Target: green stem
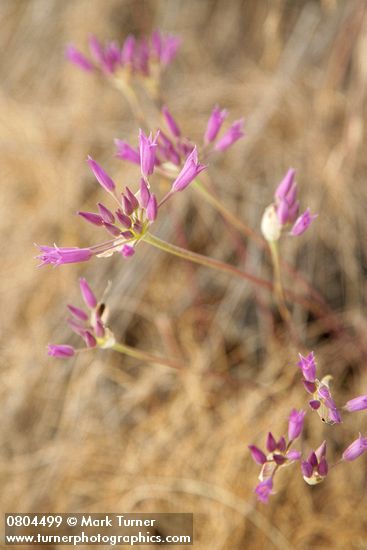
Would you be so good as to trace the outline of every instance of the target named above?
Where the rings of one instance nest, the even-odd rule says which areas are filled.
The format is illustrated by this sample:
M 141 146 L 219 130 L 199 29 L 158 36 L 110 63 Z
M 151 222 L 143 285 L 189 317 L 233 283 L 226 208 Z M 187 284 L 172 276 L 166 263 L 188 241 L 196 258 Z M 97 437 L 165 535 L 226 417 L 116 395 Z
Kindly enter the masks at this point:
M 274 291 L 278 306 L 279 312 L 284 320 L 288 322 L 290 320 L 290 316 L 288 308 L 287 308 L 283 289 L 281 277 L 281 272 L 279 254 L 278 241 L 269 241 L 269 246 L 273 265 L 274 275 Z
M 155 356 L 155 355 L 129 346 L 125 344 L 119 343 L 115 343 L 110 349 L 129 356 L 134 358 L 140 360 L 150 363 L 158 364 L 177 369 L 181 369 L 184 368 L 184 365 L 178 361 L 161 357 Z
M 219 260 L 214 259 L 182 248 L 162 240 L 151 234 L 147 233 L 143 238 L 144 241 L 157 248 L 181 258 L 207 267 L 225 272 L 251 282 L 263 288 L 270 290 L 272 290 L 273 286 L 271 282 L 257 277 Z
M 226 219 L 243 234 L 253 239 L 257 244 L 263 248 L 265 247 L 265 243 L 263 239 L 259 236 L 249 227 L 245 224 L 239 219 L 231 211 L 226 208 L 227 207 L 209 191 L 197 177 L 194 182 L 190 185 L 195 189 L 201 194 L 206 201 L 213 206 L 216 210 L 222 214 L 225 219 Z

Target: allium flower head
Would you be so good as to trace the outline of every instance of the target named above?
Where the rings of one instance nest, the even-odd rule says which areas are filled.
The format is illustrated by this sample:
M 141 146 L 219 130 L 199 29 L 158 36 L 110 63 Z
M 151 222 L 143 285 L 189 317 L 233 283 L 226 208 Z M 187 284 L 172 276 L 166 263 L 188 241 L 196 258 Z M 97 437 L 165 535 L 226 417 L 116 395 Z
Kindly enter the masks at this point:
M 97 203 L 98 212 L 81 211 L 77 212 L 84 220 L 93 225 L 102 228 L 114 238 L 88 248 L 65 248 L 40 246 L 41 254 L 37 257 L 41 259 L 42 265 L 47 264 L 60 265 L 66 263 L 75 263 L 87 261 L 94 256 L 101 257 L 111 256 L 115 252 L 120 252 L 124 258 L 129 258 L 134 254 L 136 245 L 149 233 L 151 224 L 155 222 L 160 207 L 177 192 L 186 188 L 206 166 L 199 162 L 196 146 L 191 149 L 184 161 L 182 169 L 178 172 L 170 190 L 160 202 L 152 191 L 148 179 L 152 174 L 157 163 L 156 153 L 159 131 L 153 139 L 152 134 L 148 135 L 140 130 L 139 141 L 139 151 L 134 150 L 124 143 L 122 147 L 128 156 L 136 157 L 141 167 L 142 176 L 139 189 L 134 192 L 127 186 L 120 195 L 116 184 L 104 169 L 92 158 L 88 157 L 88 164 L 101 187 L 107 192 L 114 203 L 113 209 L 101 202 Z
M 103 348 L 113 347 L 115 341 L 114 336 L 106 326 L 107 312 L 105 304 L 98 302 L 93 292 L 85 278 L 80 278 L 80 289 L 83 299 L 88 309 L 88 313 L 83 309 L 71 304 L 67 306 L 71 316 L 67 321 L 72 331 L 82 338 L 85 344 L 84 348 L 92 348 L 97 346 Z M 63 344 L 59 345 L 50 344 L 48 347 L 48 354 L 55 357 L 62 358 L 71 358 L 75 353 L 80 351 L 80 349 L 76 350 L 73 346 Z
M 90 59 L 78 50 L 71 44 L 66 47 L 66 56 L 68 60 L 83 70 L 88 71 L 96 71 L 108 76 L 112 76 L 125 72 L 129 75 L 144 77 L 149 77 L 152 72 L 156 73 L 156 66 L 159 70 L 171 63 L 177 53 L 181 42 L 178 37 L 168 34 L 168 35 L 155 31 L 149 41 L 144 38 L 140 40 L 136 40 L 133 36 L 129 35 L 121 46 L 115 42 L 109 42 L 102 44 L 95 36 L 91 36 L 89 40 Z
M 290 168 L 284 177 L 278 185 L 274 194 L 274 202 L 265 209 L 261 224 L 261 229 L 264 236 L 267 241 L 277 241 L 281 235 L 283 227 L 292 226 L 289 234 L 293 236 L 299 236 L 308 228 L 317 215 L 311 215 L 308 208 L 298 219 L 299 205 L 297 198 L 297 184 L 295 181 L 295 170 Z
M 298 411 L 294 409 L 290 412 L 288 429 L 289 441 L 288 444 L 284 436 L 281 436 L 277 442 L 271 432 L 268 433 L 266 441 L 266 452 L 253 445 L 248 445 L 253 459 L 257 464 L 261 465 L 261 470 L 259 476 L 260 483 L 255 490 L 259 500 L 266 503 L 269 495 L 273 486 L 273 479 L 278 469 L 289 465 L 294 462 L 300 460 L 302 454 L 298 451 L 290 448 L 294 440 L 298 438 L 302 430 L 305 411 Z
M 316 451 L 312 451 L 306 461 L 302 461 L 301 468 L 304 480 L 310 485 L 314 485 L 319 483 L 323 481 L 327 475 L 328 471 L 328 464 L 326 458 L 326 441 L 324 441 Z
M 162 109 L 162 114 L 168 133 L 164 130 L 160 129 L 159 134 L 156 140 L 155 161 L 155 165 L 171 175 L 171 170 L 173 175 L 177 175 L 179 171 L 184 166 L 188 156 L 193 152 L 195 145 L 189 138 L 183 136 L 179 125 L 166 105 Z M 239 138 L 243 137 L 244 133 L 242 129 L 243 123 L 242 119 L 233 123 L 227 132 L 217 141 L 218 134 L 227 115 L 227 110 L 222 110 L 217 105 L 211 113 L 203 139 L 202 146 L 196 146 L 198 155 L 203 158 L 216 151 L 223 151 L 236 142 Z M 129 145 L 123 140 L 116 139 L 115 142 L 117 146 L 116 156 L 124 160 L 134 163 L 139 163 L 140 159 L 139 152 L 133 147 Z
M 328 424 L 332 424 L 341 423 L 341 416 L 331 395 L 330 388 L 330 384 L 332 377 L 328 375 L 319 380 L 316 376 L 316 363 L 314 353 L 312 352 L 305 357 L 300 354 L 300 360 L 297 364 L 299 368 L 300 368 L 304 378 L 303 383 L 306 390 L 313 397 L 309 402 L 311 409 L 317 411 L 322 421 Z

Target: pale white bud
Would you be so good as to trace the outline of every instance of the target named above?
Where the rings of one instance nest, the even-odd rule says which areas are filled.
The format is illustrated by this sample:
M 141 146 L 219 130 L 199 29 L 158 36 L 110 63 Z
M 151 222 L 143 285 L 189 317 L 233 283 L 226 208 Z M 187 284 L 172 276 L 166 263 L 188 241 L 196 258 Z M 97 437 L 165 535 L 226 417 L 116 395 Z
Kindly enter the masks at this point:
M 274 203 L 265 209 L 261 222 L 261 230 L 263 235 L 267 241 L 273 242 L 279 240 L 281 234 L 282 226 L 278 218 L 278 217 Z

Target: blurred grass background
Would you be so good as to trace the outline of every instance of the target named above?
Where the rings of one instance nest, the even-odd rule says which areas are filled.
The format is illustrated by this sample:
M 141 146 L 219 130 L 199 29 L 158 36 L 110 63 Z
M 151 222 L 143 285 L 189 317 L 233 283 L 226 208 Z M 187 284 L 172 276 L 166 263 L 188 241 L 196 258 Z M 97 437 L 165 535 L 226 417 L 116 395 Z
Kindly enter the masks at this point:
M 367 548 L 366 457 L 351 465 L 339 465 L 321 486 L 307 487 L 297 466 L 281 471 L 276 480 L 276 492 L 267 506 L 257 504 L 252 493 L 258 472 L 249 455 L 247 444 L 263 445 L 268 429 L 279 436 L 285 431 L 291 407 L 305 407 L 306 397 L 296 368 L 297 352 L 274 308 L 271 297 L 248 284 L 170 258 L 142 244 L 131 261 L 114 258 L 56 269 L 35 267 L 33 243 L 84 246 L 101 241 L 101 233 L 73 215 L 78 209 L 90 209 L 103 195 L 84 161 L 89 153 L 122 185 L 138 183 L 138 170 L 113 158 L 115 136 L 137 142 L 137 126 L 123 98 L 103 81 L 79 71 L 64 61 L 65 43 L 72 41 L 85 52 L 89 34 L 122 41 L 129 32 L 144 37 L 156 27 L 182 35 L 183 47 L 164 77 L 162 93 L 187 135 L 200 139 L 214 103 L 230 109 L 231 120 L 245 115 L 247 136 L 208 168 L 221 200 L 256 231 L 275 187 L 289 166 L 296 168 L 302 204 L 321 214 L 312 229 L 300 239 L 283 241 L 283 256 L 307 277 L 332 307 L 335 315 L 319 320 L 297 304 L 291 314 L 305 348 L 315 350 L 321 374 L 332 373 L 337 403 L 367 392 L 366 361 L 366 141 L 367 25 L 365 1 L 255 0 L 1 0 L 0 129 L 2 199 L 1 204 L 1 439 L 0 470 L 2 511 L 99 512 L 178 511 L 195 513 L 195 547 L 204 549 L 263 548 Z M 183 373 L 152 365 L 145 365 L 110 352 L 90 352 L 65 363 L 45 356 L 47 342 L 72 342 L 65 321 L 65 303 L 78 301 L 77 277 L 83 273 L 100 296 L 108 279 L 113 283 L 109 298 L 112 326 L 120 340 L 163 355 L 183 357 L 188 367 Z M 228 228 L 216 212 L 189 190 L 176 198 L 161 218 L 159 233 L 177 243 L 236 264 L 267 279 L 272 273 L 263 251 Z M 327 437 L 331 463 L 360 432 L 366 435 L 367 415 L 363 412 L 348 416 L 340 427 L 323 426 L 315 414 L 307 417 L 303 449 L 306 453 Z M 289 273 L 284 273 L 286 287 L 305 292 Z M 336 319 L 345 329 L 334 331 Z

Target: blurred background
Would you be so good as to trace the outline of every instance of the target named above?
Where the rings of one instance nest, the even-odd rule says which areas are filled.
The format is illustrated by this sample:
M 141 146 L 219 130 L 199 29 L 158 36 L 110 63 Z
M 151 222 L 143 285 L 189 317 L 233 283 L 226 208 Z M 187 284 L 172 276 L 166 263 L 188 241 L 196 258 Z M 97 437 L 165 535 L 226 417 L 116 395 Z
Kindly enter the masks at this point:
M 365 131 L 367 68 L 366 2 L 362 0 L 230 0 L 1 0 L 0 128 L 1 166 L 1 407 L 0 450 L 1 504 L 2 512 L 194 512 L 195 547 L 204 549 L 265 548 L 367 548 L 366 457 L 333 468 L 323 484 L 311 488 L 304 483 L 298 465 L 282 470 L 276 478 L 275 491 L 267 506 L 257 503 L 253 493 L 259 471 L 246 448 L 251 442 L 263 448 L 269 429 L 278 437 L 286 431 L 290 408 L 308 406 L 296 364 L 298 348 L 278 314 L 271 294 L 250 284 L 185 263 L 142 244 L 129 262 L 117 257 L 76 265 L 36 269 L 34 243 L 85 247 L 101 241 L 101 232 L 75 216 L 77 210 L 91 210 L 104 195 L 84 161 L 90 153 L 121 186 L 138 184 L 139 170 L 114 158 L 114 137 L 137 143 L 137 125 L 124 98 L 101 78 L 81 72 L 64 60 L 65 43 L 73 42 L 84 52 L 91 32 L 103 40 L 123 40 L 130 33 L 147 37 L 155 27 L 181 35 L 184 44 L 163 78 L 163 96 L 188 137 L 200 140 L 214 104 L 230 109 L 229 121 L 245 116 L 247 137 L 211 163 L 208 172 L 215 191 L 224 203 L 258 234 L 262 212 L 271 201 L 274 189 L 290 165 L 296 169 L 302 204 L 320 216 L 304 237 L 282 241 L 282 256 L 326 299 L 318 316 L 307 305 L 290 303 L 293 324 L 304 351 L 315 350 L 320 374 L 334 375 L 333 394 L 338 405 L 367 391 L 366 294 L 366 138 Z M 272 278 L 268 256 L 254 239 L 245 239 L 189 189 L 168 205 L 154 231 L 168 240 L 231 263 L 267 279 Z M 66 362 L 46 356 L 46 343 L 74 343 L 66 322 L 66 303 L 80 304 L 77 280 L 83 274 L 100 297 L 110 279 L 110 325 L 120 340 L 142 349 L 183 360 L 187 367 L 181 371 L 144 364 L 109 351 L 88 352 Z M 334 464 L 359 431 L 367 436 L 367 412 L 345 415 L 342 426 L 324 426 L 315 413 L 307 415 L 302 449 L 306 454 L 327 438 L 329 461 Z M 309 300 L 311 292 L 299 277 L 285 269 L 284 285 Z

